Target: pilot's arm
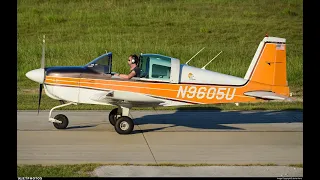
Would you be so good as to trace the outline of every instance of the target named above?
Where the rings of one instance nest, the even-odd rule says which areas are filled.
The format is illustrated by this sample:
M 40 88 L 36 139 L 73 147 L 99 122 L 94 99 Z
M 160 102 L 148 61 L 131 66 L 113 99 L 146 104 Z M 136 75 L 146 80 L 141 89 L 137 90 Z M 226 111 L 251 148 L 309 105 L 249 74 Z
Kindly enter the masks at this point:
M 118 76 L 123 79 L 130 79 L 136 75 L 135 71 L 131 71 L 131 73 L 127 75 L 123 74 L 116 74 L 114 75 Z

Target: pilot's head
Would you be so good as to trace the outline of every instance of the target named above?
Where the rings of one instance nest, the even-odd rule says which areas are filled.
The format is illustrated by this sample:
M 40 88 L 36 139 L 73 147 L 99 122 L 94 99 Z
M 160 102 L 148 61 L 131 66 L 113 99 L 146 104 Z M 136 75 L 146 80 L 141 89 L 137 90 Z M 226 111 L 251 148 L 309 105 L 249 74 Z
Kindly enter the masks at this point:
M 128 62 L 129 66 L 134 65 L 132 64 L 138 65 L 139 61 L 139 59 L 137 55 L 133 54 L 128 57 Z

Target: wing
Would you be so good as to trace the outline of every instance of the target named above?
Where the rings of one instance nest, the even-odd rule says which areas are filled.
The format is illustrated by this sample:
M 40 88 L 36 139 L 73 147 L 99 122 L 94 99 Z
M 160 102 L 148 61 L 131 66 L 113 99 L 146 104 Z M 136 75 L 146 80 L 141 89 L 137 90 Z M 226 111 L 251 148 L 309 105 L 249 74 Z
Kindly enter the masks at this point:
M 268 91 L 252 91 L 248 92 L 245 92 L 244 95 L 250 96 L 263 99 L 272 100 L 283 100 L 292 101 L 292 99 L 286 96 L 278 94 Z
M 115 97 L 114 95 L 114 91 L 110 90 L 110 91 L 96 93 L 90 97 L 90 99 L 97 102 L 104 103 L 121 106 L 126 107 L 146 107 L 157 106 L 161 103 L 163 103 L 164 102 L 159 100 L 149 101 L 145 101 L 131 100 L 127 100 L 124 98 L 120 98 L 119 96 Z M 138 94 L 134 94 L 135 96 L 139 96 Z M 138 99 L 140 98 L 135 98 Z

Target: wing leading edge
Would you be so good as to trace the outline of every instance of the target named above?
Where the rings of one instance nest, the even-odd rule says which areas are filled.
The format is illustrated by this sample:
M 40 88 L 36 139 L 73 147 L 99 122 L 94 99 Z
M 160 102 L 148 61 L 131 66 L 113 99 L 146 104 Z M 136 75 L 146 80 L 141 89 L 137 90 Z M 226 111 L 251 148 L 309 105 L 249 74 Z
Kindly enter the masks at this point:
M 116 92 L 111 90 L 109 91 L 96 93 L 91 96 L 90 99 L 94 101 L 102 103 L 106 103 L 114 105 L 122 106 L 127 107 L 135 107 L 133 106 L 140 107 L 150 107 L 159 105 L 159 104 L 165 102 L 157 99 L 142 99 L 146 97 L 146 96 L 138 94 L 130 94 L 131 97 L 133 96 L 137 96 L 135 98 L 130 98 L 129 100 L 128 96 L 124 97 L 123 94 L 119 94 L 119 92 Z

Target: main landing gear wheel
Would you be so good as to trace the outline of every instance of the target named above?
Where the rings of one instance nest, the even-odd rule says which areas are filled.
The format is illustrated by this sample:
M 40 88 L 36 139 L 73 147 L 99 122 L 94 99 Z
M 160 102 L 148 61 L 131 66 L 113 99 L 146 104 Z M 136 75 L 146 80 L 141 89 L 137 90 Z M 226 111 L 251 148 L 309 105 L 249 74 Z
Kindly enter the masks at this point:
M 54 127 L 58 129 L 65 129 L 68 125 L 69 122 L 67 117 L 66 116 L 62 114 L 59 114 L 57 115 L 53 118 L 62 122 L 62 123 L 53 122 Z
M 118 108 L 116 108 L 112 110 L 109 114 L 109 121 L 111 125 L 112 123 L 113 127 L 116 123 L 117 117 Z
M 117 133 L 120 134 L 130 134 L 132 131 L 134 127 L 134 125 L 133 121 L 130 117 L 124 116 L 121 117 L 116 120 L 115 126 L 114 126 Z

